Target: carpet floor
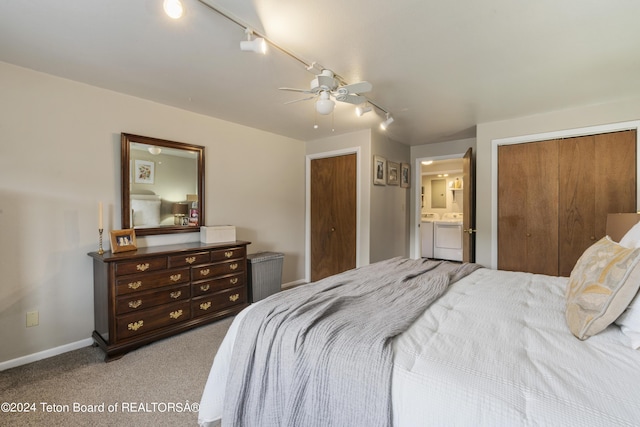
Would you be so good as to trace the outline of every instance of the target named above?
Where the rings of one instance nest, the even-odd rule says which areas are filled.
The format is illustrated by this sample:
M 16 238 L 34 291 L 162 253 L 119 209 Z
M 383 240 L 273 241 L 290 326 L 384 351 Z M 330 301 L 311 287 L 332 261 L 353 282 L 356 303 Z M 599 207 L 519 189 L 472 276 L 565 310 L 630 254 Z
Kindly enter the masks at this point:
M 0 372 L 0 402 L 3 406 L 0 412 L 0 425 L 16 427 L 27 426 L 197 426 L 198 406 L 215 354 L 233 319 L 228 318 L 149 345 L 128 353 L 120 359 L 108 363 L 104 363 L 104 354 L 100 348 L 91 346 L 33 363 Z

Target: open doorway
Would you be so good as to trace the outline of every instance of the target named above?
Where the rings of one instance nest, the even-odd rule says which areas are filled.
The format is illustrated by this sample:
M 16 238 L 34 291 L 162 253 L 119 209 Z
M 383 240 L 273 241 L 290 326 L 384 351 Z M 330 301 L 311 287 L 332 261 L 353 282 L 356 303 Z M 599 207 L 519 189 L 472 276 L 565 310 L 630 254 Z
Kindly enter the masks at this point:
M 444 157 L 422 158 L 416 159 L 416 219 L 415 252 L 418 258 L 428 258 L 470 262 L 475 261 L 473 236 L 475 219 L 473 195 L 473 171 L 471 157 L 471 148 L 463 155 L 453 155 Z

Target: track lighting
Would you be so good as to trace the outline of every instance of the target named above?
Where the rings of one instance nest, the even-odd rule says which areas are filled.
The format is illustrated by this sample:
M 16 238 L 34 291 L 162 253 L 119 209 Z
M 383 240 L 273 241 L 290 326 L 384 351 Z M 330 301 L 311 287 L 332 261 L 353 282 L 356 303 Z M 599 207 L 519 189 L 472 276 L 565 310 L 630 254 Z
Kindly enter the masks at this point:
M 368 112 L 372 111 L 372 107 L 369 106 L 365 104 L 364 104 L 356 107 L 355 111 L 357 116 L 360 117 L 367 113 Z
M 163 4 L 163 8 L 165 12 L 170 18 L 174 19 L 178 19 L 182 17 L 184 10 L 182 4 L 180 0 L 164 0 Z
M 380 128 L 383 130 L 386 130 L 390 124 L 392 124 L 394 121 L 393 117 L 388 113 L 386 115 L 386 120 L 380 124 Z
M 247 40 L 240 42 L 240 47 L 242 51 L 252 51 L 258 53 L 266 54 L 267 44 L 264 38 L 259 37 L 251 40 L 251 36 L 253 35 L 253 31 L 247 28 L 245 32 L 247 35 Z
M 332 113 L 335 105 L 334 101 L 330 99 L 329 93 L 325 91 L 320 91 L 320 97 L 316 103 L 316 110 L 319 114 L 324 115 L 328 115 Z

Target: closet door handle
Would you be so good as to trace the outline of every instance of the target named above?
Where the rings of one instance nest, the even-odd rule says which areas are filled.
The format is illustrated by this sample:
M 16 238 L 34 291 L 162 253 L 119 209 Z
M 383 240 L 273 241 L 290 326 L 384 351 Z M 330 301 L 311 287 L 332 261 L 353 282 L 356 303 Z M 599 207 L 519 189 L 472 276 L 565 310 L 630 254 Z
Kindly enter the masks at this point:
M 470 235 L 478 231 L 475 229 L 470 228 L 468 229 L 464 229 L 463 232 L 470 234 Z

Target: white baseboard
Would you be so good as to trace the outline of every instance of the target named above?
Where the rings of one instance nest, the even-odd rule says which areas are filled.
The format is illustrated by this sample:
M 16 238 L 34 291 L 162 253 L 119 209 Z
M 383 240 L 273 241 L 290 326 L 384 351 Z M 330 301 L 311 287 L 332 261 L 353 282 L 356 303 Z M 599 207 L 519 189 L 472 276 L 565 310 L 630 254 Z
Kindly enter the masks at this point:
M 57 347 L 21 357 L 3 362 L 0 362 L 0 371 L 2 371 L 23 365 L 41 360 L 85 347 L 92 345 L 94 341 L 92 338 L 87 338 L 82 340 Z

